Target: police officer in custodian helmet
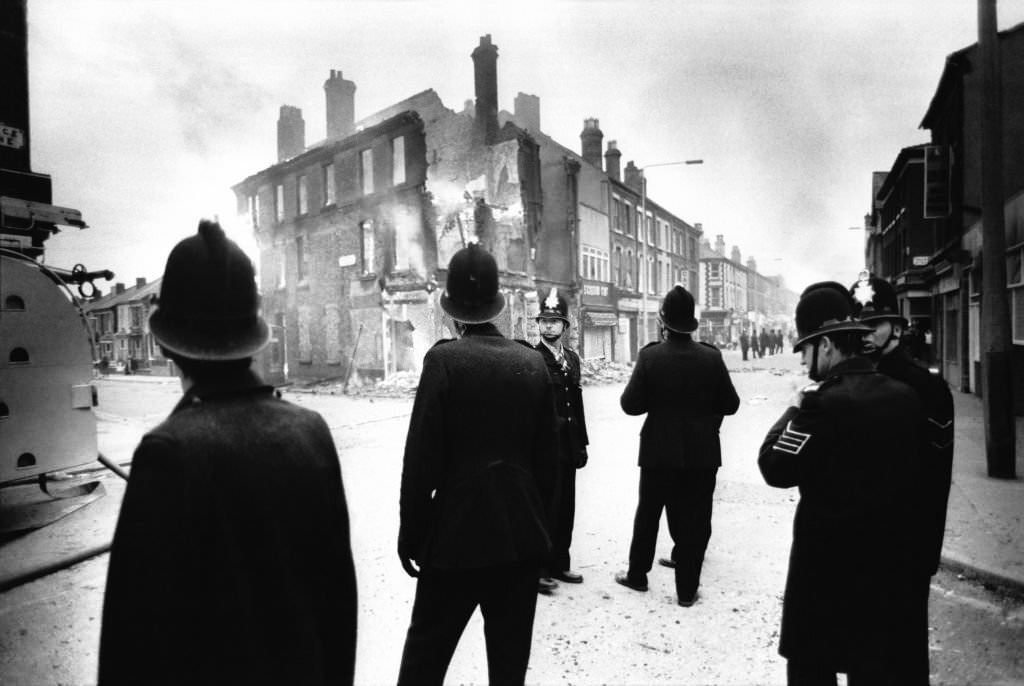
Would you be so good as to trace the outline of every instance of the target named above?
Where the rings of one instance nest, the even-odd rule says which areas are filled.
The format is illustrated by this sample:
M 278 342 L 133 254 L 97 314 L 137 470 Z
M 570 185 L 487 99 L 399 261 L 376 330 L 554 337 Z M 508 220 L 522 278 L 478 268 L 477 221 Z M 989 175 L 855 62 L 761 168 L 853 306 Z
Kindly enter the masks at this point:
M 493 257 L 474 243 L 452 256 L 440 306 L 453 320 L 459 339 L 437 344 L 426 353 L 410 419 L 401 480 L 398 552 L 404 570 L 418 581 L 398 679 L 398 684 L 441 684 L 462 632 L 478 605 L 484 622 L 490 683 L 523 684 L 528 664 L 540 570 L 550 552 L 549 517 L 557 470 L 557 432 L 551 383 L 541 355 L 503 336 L 492 322 L 504 309 L 505 301 L 498 288 L 498 269 Z
M 768 485 L 801 490 L 793 527 L 793 540 L 784 598 L 779 653 L 786 658 L 790 685 L 835 683 L 836 673 L 848 673 L 849 684 L 899 684 L 892 670 L 899 660 L 895 631 L 901 611 L 898 604 L 909 572 L 908 546 L 912 536 L 906 495 L 914 487 L 910 479 L 921 418 L 920 404 L 911 388 L 876 371 L 871 361 L 861 355 L 863 338 L 870 328 L 852 319 L 853 304 L 845 285 L 827 281 L 807 287 L 796 306 L 797 339 L 794 346 L 815 385 L 802 390 L 765 437 L 759 453 L 759 467 Z
M 735 414 L 740 402 L 718 348 L 694 341 L 691 335 L 698 327 L 694 299 L 686 289 L 677 284 L 664 298 L 659 312 L 664 341 L 651 343 L 640 350 L 630 379 L 620 398 L 621 408 L 629 415 L 648 414 L 641 430 L 639 454 L 640 484 L 627 572 L 616 575 L 617 582 L 639 592 L 648 590 L 647 575 L 653 565 L 660 516 L 664 507 L 674 545 L 671 558 L 659 562 L 674 569 L 677 602 L 686 608 L 696 603 L 702 565 L 711 530 L 712 501 L 721 455 L 719 431 L 724 415 Z
M 875 361 L 878 371 L 911 387 L 917 395 L 924 413 L 925 422 L 918 433 L 917 465 L 914 471 L 915 488 L 907 492 L 906 497 L 911 499 L 917 529 L 913 538 L 914 574 L 906 597 L 907 625 L 901 637 L 910 643 L 900 655 L 905 658 L 902 684 L 925 684 L 929 683 L 928 602 L 931 578 L 938 570 L 944 534 L 947 504 L 951 483 L 954 421 L 953 402 L 949 387 L 941 377 L 909 354 L 903 345 L 902 336 L 906 329 L 906 320 L 902 317 L 894 288 L 889 282 L 863 271 L 850 289 L 854 302 L 854 314 L 860 321 L 874 329 L 865 336 L 865 349 L 868 357 Z
M 553 286 L 546 292 L 541 292 L 540 309 L 536 319 L 540 332 L 540 341 L 534 346 L 544 358 L 552 383 L 559 426 L 559 481 L 556 493 L 552 525 L 552 552 L 539 590 L 547 593 L 551 585 L 544 583 L 548 577 L 568 583 L 581 583 L 584 577 L 570 568 L 570 548 L 575 516 L 575 498 L 576 470 L 585 466 L 588 459 L 587 449 L 588 441 L 581 385 L 581 366 L 578 354 L 563 344 L 570 324 L 568 317 L 568 302 Z

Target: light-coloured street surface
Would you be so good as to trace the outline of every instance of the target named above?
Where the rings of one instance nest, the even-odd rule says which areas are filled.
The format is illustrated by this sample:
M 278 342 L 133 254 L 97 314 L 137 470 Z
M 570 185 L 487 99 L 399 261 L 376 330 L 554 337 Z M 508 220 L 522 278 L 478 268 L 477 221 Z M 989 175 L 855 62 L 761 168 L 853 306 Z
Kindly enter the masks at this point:
M 613 573 L 625 569 L 637 488 L 637 441 L 642 418 L 626 417 L 617 406 L 622 384 L 584 388 L 591 443 L 589 464 L 579 475 L 573 566 L 586 577 L 582 586 L 561 585 L 552 597 L 539 597 L 529 683 L 542 684 L 784 684 L 785 664 L 775 652 L 796 490 L 775 490 L 764 485 L 756 465 L 757 450 L 769 425 L 779 416 L 796 388 L 806 383 L 795 355 L 788 353 L 743 364 L 736 353 L 725 353 L 743 404 L 737 415 L 725 419 L 722 429 L 724 467 L 719 471 L 712 536 L 703 573 L 700 602 L 687 610 L 675 604 L 671 571 L 657 566 L 650 574 L 650 592 L 639 594 L 615 584 Z M 411 399 L 357 399 L 302 393 L 287 398 L 325 414 L 339 448 L 350 509 L 360 595 L 357 683 L 394 683 L 416 583 L 401 570 L 395 551 L 401 459 Z M 0 594 L 0 684 L 76 684 L 93 682 L 107 555 Z M 933 582 L 932 683 L 1024 683 L 1021 648 L 1024 643 L 1024 612 L 1019 604 L 943 571 Z M 140 434 L 172 406 L 178 394 L 176 385 L 112 380 L 101 385 L 101 448 L 116 460 L 127 460 Z M 477 614 L 467 629 L 449 671 L 449 684 L 486 683 L 486 665 L 481 623 Z M 83 530 L 112 529 L 121 489 L 115 478 L 108 479 L 104 510 Z M 667 555 L 671 544 L 663 525 L 658 554 Z

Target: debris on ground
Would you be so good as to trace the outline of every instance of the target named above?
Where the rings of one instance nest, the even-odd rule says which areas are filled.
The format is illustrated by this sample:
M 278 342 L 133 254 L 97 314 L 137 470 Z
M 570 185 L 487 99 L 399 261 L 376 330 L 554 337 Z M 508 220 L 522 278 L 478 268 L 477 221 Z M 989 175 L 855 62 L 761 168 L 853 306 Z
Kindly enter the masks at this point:
M 601 357 L 598 358 L 581 359 L 581 385 L 598 385 L 619 383 L 628 381 L 632 371 L 632 363 L 616 363 Z

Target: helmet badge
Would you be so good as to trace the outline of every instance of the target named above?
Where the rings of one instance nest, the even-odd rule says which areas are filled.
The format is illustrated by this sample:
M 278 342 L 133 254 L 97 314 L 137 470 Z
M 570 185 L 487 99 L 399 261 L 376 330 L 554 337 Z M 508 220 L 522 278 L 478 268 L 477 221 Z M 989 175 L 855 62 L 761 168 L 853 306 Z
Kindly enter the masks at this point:
M 874 289 L 871 285 L 868 271 L 861 271 L 859 275 L 859 280 L 854 290 L 853 296 L 862 306 L 868 304 L 874 299 L 875 293 Z
M 553 287 L 552 288 L 547 298 L 545 299 L 544 304 L 548 309 L 556 309 L 558 305 L 558 297 L 557 288 Z

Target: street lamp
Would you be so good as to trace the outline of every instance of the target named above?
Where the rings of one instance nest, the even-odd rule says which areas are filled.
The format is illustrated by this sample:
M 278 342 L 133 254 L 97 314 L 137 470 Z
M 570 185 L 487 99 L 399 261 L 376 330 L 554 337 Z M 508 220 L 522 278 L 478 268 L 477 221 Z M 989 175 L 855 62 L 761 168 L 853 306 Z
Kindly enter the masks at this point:
M 683 165 L 698 165 L 703 164 L 703 159 L 692 159 L 688 160 L 650 164 L 640 169 L 642 192 L 641 226 L 638 226 L 638 237 L 641 242 L 641 287 L 640 291 L 641 297 L 641 318 L 639 344 L 640 348 L 647 343 L 647 290 L 649 286 L 649 268 L 647 262 L 647 216 L 646 211 L 647 195 L 646 170 L 655 167 Z

